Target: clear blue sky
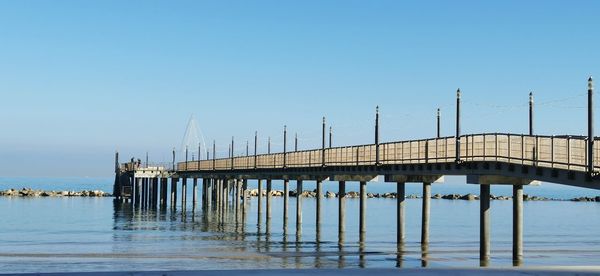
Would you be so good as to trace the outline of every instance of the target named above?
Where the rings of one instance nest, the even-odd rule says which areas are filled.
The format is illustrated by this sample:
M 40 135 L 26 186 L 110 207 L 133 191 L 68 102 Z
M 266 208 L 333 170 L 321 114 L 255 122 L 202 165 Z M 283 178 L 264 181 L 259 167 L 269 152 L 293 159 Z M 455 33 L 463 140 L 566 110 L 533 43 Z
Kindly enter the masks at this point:
M 463 92 L 463 132 L 525 132 L 527 128 L 527 93 L 534 90 L 536 103 L 536 132 L 546 134 L 584 134 L 586 124 L 586 80 L 589 75 L 600 75 L 600 1 L 338 1 L 0 1 L 0 176 L 111 176 L 115 148 L 125 157 L 142 157 L 148 150 L 152 161 L 169 160 L 171 147 L 180 145 L 189 116 L 194 113 L 208 141 L 216 139 L 222 155 L 227 153 L 227 144 L 234 134 L 241 153 L 245 139 L 251 139 L 255 130 L 259 130 L 264 150 L 267 136 L 273 136 L 274 150 L 281 150 L 281 129 L 286 123 L 291 134 L 299 132 L 301 149 L 319 145 L 321 117 L 325 115 L 334 128 L 334 144 L 371 143 L 375 105 L 380 105 L 382 116 L 381 136 L 384 141 L 434 136 L 435 109 L 440 105 L 443 115 L 443 135 L 453 135 L 455 89 L 460 87 Z

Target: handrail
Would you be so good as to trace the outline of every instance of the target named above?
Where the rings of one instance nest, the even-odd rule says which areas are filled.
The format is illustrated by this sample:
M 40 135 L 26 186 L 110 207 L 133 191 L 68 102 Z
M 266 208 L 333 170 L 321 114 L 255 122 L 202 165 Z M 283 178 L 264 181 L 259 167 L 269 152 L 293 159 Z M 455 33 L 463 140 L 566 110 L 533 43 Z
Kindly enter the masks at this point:
M 469 134 L 460 136 L 460 158 L 461 162 L 476 161 L 502 161 L 543 167 L 575 169 L 585 171 L 586 167 L 587 145 L 587 137 L 572 135 L 557 136 L 502 133 L 483 133 L 479 134 Z M 322 167 L 323 150 L 319 148 L 307 150 L 282 152 L 210 160 L 194 161 L 185 162 L 177 163 L 177 171 L 213 171 L 213 161 L 215 170 L 226 170 L 273 169 L 311 167 Z M 444 137 L 379 143 L 380 165 L 454 162 L 456 156 L 455 151 L 455 143 L 457 139 L 453 136 Z M 325 148 L 325 166 L 375 165 L 377 148 L 375 144 L 365 144 Z M 599 155 L 595 155 L 594 162 L 594 168 L 600 168 L 600 160 Z M 594 146 L 594 152 L 600 152 L 600 142 Z

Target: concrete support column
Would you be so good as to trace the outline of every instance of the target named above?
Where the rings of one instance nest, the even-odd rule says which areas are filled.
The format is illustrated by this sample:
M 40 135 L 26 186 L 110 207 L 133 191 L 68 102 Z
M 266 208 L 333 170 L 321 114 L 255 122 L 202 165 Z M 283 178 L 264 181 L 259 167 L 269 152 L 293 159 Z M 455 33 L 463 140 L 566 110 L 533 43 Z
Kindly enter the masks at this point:
M 217 207 L 219 212 L 222 212 L 224 203 L 223 200 L 223 189 L 224 183 L 223 179 L 218 179 L 216 180 L 217 186 Z
M 182 209 L 184 210 L 186 209 L 187 191 L 187 177 L 184 177 L 182 180 L 182 186 L 181 199 Z
M 217 207 L 220 213 L 221 210 L 222 212 L 223 204 L 223 180 L 221 179 L 217 179 L 217 200 L 218 204 Z
M 148 178 L 148 194 L 149 192 L 148 199 L 148 206 L 149 208 L 153 208 L 154 206 L 154 195 L 155 191 L 154 186 L 154 178 Z
M 286 179 L 284 181 L 284 198 L 283 217 L 283 225 L 284 231 L 285 233 L 287 229 L 288 219 L 288 215 L 289 195 L 289 181 L 290 180 Z
M 220 180 L 216 178 L 213 178 L 212 181 L 212 185 L 211 185 L 213 201 L 212 202 L 214 203 L 213 206 L 214 209 L 217 210 L 219 209 L 219 182 Z
M 140 179 L 142 180 L 141 199 L 141 207 L 144 208 L 146 207 L 146 199 L 147 183 L 147 179 L 145 178 Z
M 236 218 L 240 218 L 240 211 L 241 207 L 240 205 L 242 193 L 242 181 L 239 179 L 235 179 L 235 202 Z
M 219 209 L 221 213 L 221 216 L 224 216 L 223 211 L 224 213 L 225 205 L 225 191 L 224 193 L 225 185 L 225 181 L 224 179 L 220 179 L 218 180 L 219 186 L 219 192 L 218 190 L 219 196 Z
M 147 178 L 147 198 L 146 196 L 147 202 L 147 208 L 151 208 L 152 207 L 153 183 L 153 178 Z
M 397 182 L 397 192 L 396 196 L 397 202 L 397 243 L 399 247 L 404 243 L 405 235 L 405 182 Z
M 172 178 L 171 181 L 171 202 L 171 208 L 175 209 L 176 207 L 177 186 L 177 184 L 178 178 Z
M 366 189 L 367 183 L 366 181 L 361 181 L 360 184 L 360 215 L 359 226 L 360 244 L 364 243 L 365 239 L 366 231 L 366 207 L 367 193 Z
M 152 185 L 151 180 L 153 179 L 149 178 L 145 178 L 146 182 L 145 184 L 146 188 L 145 205 L 147 209 L 150 207 L 151 201 L 151 196 L 152 190 L 151 192 Z
M 513 188 L 513 251 L 512 249 L 513 263 L 516 265 L 520 265 L 523 257 L 523 185 L 514 185 Z
M 142 183 L 142 179 L 140 178 L 134 178 L 136 187 L 135 188 L 135 197 L 134 199 L 135 203 L 135 207 L 141 207 L 141 195 Z
M 224 215 L 228 209 L 229 205 L 229 192 L 228 194 L 230 182 L 229 179 L 224 179 L 223 182 L 222 192 L 223 204 L 223 209 Z
M 257 208 L 258 216 L 257 218 L 259 226 L 260 225 L 262 220 L 262 180 L 260 179 L 257 180 L 258 184 L 258 204 Z
M 201 202 L 203 210 L 204 209 L 206 209 L 208 205 L 208 199 L 209 195 L 208 188 L 208 182 L 209 180 L 203 177 L 202 180 L 202 202 Z
M 211 191 L 211 179 L 209 178 L 205 178 L 203 179 L 205 182 L 205 197 L 203 202 L 204 206 L 204 208 L 208 209 L 210 207 L 211 203 L 212 192 Z
M 168 179 L 166 178 L 162 178 L 161 181 L 161 206 L 162 208 L 166 207 L 167 203 L 167 192 L 168 186 L 167 188 L 168 183 Z
M 155 178 L 150 178 L 148 179 L 149 191 L 149 197 L 148 195 L 149 202 L 148 207 L 151 208 L 151 209 L 155 207 L 155 195 L 154 197 L 155 191 Z
M 163 194 L 164 185 L 163 178 L 158 178 L 158 186 L 159 184 L 158 191 L 158 206 L 162 208 L 164 203 Z
M 429 243 L 429 230 L 430 212 L 431 190 L 431 183 L 423 182 L 422 201 L 422 219 L 421 240 L 421 244 L 424 245 Z
M 320 232 L 320 230 L 322 222 L 322 202 L 323 198 L 322 187 L 322 180 L 318 179 L 316 183 L 316 226 L 317 236 Z
M 249 201 L 248 198 L 247 190 L 248 184 L 248 179 L 243 179 L 242 182 L 242 216 L 243 214 L 242 219 L 245 223 L 246 212 L 248 208 L 247 205 Z
M 272 181 L 271 179 L 267 179 L 266 182 L 267 190 L 266 199 L 266 203 L 267 215 L 266 213 L 267 222 L 270 222 L 270 220 L 272 216 L 271 204 L 272 198 L 271 194 L 272 190 Z
M 480 185 L 480 259 L 482 266 L 486 266 L 490 258 L 490 185 Z
M 147 208 L 151 208 L 152 200 L 152 192 L 153 194 L 152 187 L 152 178 L 147 178 L 147 194 L 146 198 L 147 204 Z
M 197 184 L 198 180 L 197 178 L 193 178 L 193 191 L 192 195 L 193 209 L 195 209 L 197 205 Z
M 302 191 L 303 189 L 302 184 L 302 180 L 297 180 L 297 185 L 296 206 L 296 235 L 299 236 L 301 235 L 302 223 Z
M 272 188 L 272 180 L 267 178 L 266 183 L 267 181 L 266 201 L 266 234 L 270 234 L 270 230 L 272 214 L 272 194 L 271 196 Z M 268 235 L 266 237 L 268 243 L 270 236 Z
M 153 181 L 153 204 L 152 202 L 153 208 L 157 208 L 159 199 L 159 178 L 154 178 Z
M 345 197 L 346 193 L 345 188 L 345 181 L 339 181 L 338 202 L 338 214 L 339 212 L 338 219 L 338 242 L 340 245 L 344 243 L 345 229 Z
M 210 193 L 208 195 L 208 207 L 213 208 L 215 208 L 216 204 L 216 198 L 215 194 L 216 188 L 216 181 L 214 178 L 210 178 L 212 179 L 209 179 L 208 184 L 209 188 L 208 188 Z

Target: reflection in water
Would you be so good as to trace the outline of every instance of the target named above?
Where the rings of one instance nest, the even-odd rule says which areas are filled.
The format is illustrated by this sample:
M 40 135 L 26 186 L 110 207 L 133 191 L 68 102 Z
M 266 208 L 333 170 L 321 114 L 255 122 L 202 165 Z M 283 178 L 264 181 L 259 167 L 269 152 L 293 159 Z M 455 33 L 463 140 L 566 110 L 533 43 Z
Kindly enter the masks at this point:
M 426 243 L 425 243 L 421 245 L 421 267 L 427 267 L 428 265 L 428 251 L 429 245 Z
M 358 246 L 358 252 L 354 253 L 346 252 L 344 247 L 345 243 L 345 233 L 340 234 L 336 243 L 328 247 L 329 242 L 323 241 L 320 227 L 316 227 L 315 242 L 302 242 L 301 231 L 296 231 L 295 240 L 290 242 L 286 226 L 280 236 L 271 234 L 271 220 L 267 219 L 264 234 L 261 219 L 257 219 L 255 234 L 246 232 L 247 213 L 250 209 L 249 202 L 240 201 L 240 206 L 235 206 L 236 200 L 222 200 L 230 206 L 226 208 L 214 205 L 210 206 L 203 206 L 199 209 L 193 208 L 189 211 L 162 208 L 155 211 L 150 209 L 135 208 L 129 203 L 122 203 L 114 200 L 114 228 L 118 229 L 134 225 L 141 227 L 158 223 L 166 223 L 169 231 L 201 232 L 210 233 L 205 238 L 209 240 L 236 241 L 243 243 L 238 249 L 257 252 L 280 259 L 282 268 L 306 268 L 313 267 L 317 268 L 332 267 L 342 268 L 351 267 L 366 267 L 365 234 L 360 235 Z M 358 262 L 349 266 L 347 256 L 357 254 Z M 248 235 L 256 235 L 255 243 L 244 243 Z M 290 253 L 290 244 L 295 245 Z M 282 241 L 275 240 L 276 237 L 280 237 Z M 287 262 L 291 257 L 293 262 Z
M 513 261 L 513 266 L 518 267 L 518 266 L 522 266 L 523 264 L 523 260 L 521 259 L 516 259 L 514 260 Z
M 397 244 L 396 262 L 396 267 L 398 268 L 402 268 L 403 266 L 404 245 L 404 244 L 405 243 L 401 242 Z
M 222 251 L 235 250 L 236 254 L 249 253 L 256 254 L 269 259 L 270 268 L 309 268 L 404 267 L 427 267 L 439 265 L 440 259 L 444 259 L 452 264 L 489 266 L 489 261 L 480 262 L 474 250 L 479 241 L 472 241 L 458 249 L 445 247 L 436 245 L 433 257 L 428 244 L 410 243 L 387 242 L 385 237 L 380 239 L 369 236 L 369 249 L 367 249 L 366 234 L 358 231 L 337 232 L 337 223 L 326 222 L 322 227 L 308 223 L 307 228 L 310 233 L 315 226 L 315 238 L 302 238 L 301 227 L 295 229 L 296 221 L 293 216 L 289 222 L 285 223 L 282 212 L 277 212 L 278 202 L 274 199 L 273 219 L 268 219 L 262 224 L 262 219 L 255 216 L 256 206 L 250 204 L 251 200 L 229 200 L 225 201 L 229 206 L 224 208 L 215 204 L 186 208 L 172 209 L 162 206 L 158 209 L 134 207 L 131 203 L 113 202 L 114 251 L 121 251 L 127 247 L 126 243 L 135 244 L 137 238 L 155 235 L 150 231 L 161 232 L 168 237 L 155 240 L 149 240 L 147 244 L 162 245 L 163 240 L 174 241 L 181 239 L 183 246 L 190 240 L 219 241 L 218 246 L 211 242 L 206 248 L 217 248 L 213 254 L 218 254 Z M 517 267 L 523 264 L 522 260 L 515 260 L 512 264 Z M 193 251 L 188 258 L 195 258 Z M 235 256 L 228 256 L 235 262 Z M 441 254 L 444 258 L 437 258 Z
M 365 245 L 363 241 L 360 241 L 359 244 L 359 267 L 364 268 L 366 267 L 365 252 Z

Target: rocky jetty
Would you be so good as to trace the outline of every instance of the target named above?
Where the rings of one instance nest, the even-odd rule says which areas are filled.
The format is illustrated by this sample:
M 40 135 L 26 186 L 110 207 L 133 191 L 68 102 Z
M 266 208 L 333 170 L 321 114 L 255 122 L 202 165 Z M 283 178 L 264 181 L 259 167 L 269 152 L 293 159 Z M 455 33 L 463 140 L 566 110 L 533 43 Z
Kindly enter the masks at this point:
M 108 197 L 113 195 L 104 192 L 100 190 L 93 190 L 71 191 L 51 191 L 35 190 L 28 188 L 24 188 L 19 190 L 15 189 L 0 191 L 0 196 L 21 197 L 59 197 L 63 196 L 68 197 Z
M 523 200 L 528 201 L 565 201 L 588 202 L 600 202 L 600 196 L 592 197 L 581 197 L 569 199 L 561 199 L 536 196 L 532 196 L 525 194 L 523 196 Z M 444 195 L 440 194 L 436 194 L 431 197 L 433 199 L 460 200 L 472 201 L 479 200 L 479 195 L 469 193 L 464 195 L 458 194 L 448 194 Z M 367 198 L 383 198 L 394 199 L 397 197 L 396 193 L 367 193 Z M 360 198 L 360 193 L 355 191 L 348 191 L 345 196 L 347 198 Z M 303 191 L 302 193 L 303 197 L 310 198 L 316 197 L 316 190 L 311 191 Z M 339 194 L 331 191 L 326 191 L 323 196 L 326 198 L 335 198 L 339 197 Z M 512 196 L 501 196 L 490 195 L 492 200 L 511 200 Z M 272 190 L 270 195 L 276 197 L 283 196 L 284 192 L 280 190 Z M 254 197 L 258 196 L 258 189 L 248 190 L 250 196 Z M 408 199 L 419 199 L 423 197 L 413 194 L 405 196 Z M 298 193 L 294 190 L 290 190 L 288 195 L 291 197 L 296 197 Z M 267 195 L 267 191 L 263 189 L 262 193 L 263 197 Z
M 27 187 L 22 189 L 11 189 L 0 191 L 0 196 L 15 197 L 109 197 L 113 195 L 99 190 L 65 191 L 54 191 L 34 190 Z M 569 199 L 561 199 L 536 196 L 531 196 L 524 193 L 523 200 L 528 201 L 562 201 L 585 202 L 600 202 L 600 196 L 592 197 L 580 197 Z M 432 199 L 463 200 L 470 201 L 479 200 L 479 196 L 474 194 L 445 194 L 436 194 L 431 197 Z M 387 193 L 367 193 L 367 198 L 379 198 L 394 199 L 397 197 L 396 193 L 389 192 Z M 316 198 L 316 190 L 311 191 L 303 191 L 302 196 L 306 198 Z M 346 193 L 345 198 L 359 198 L 361 193 L 354 191 L 350 191 Z M 492 200 L 511 200 L 513 196 L 500 196 L 490 195 Z M 326 191 L 323 196 L 326 198 L 337 198 L 340 194 L 330 191 Z M 284 196 L 284 191 L 280 190 L 271 190 L 271 196 L 276 197 L 280 197 Z M 248 190 L 248 194 L 253 197 L 258 196 L 258 189 Z M 406 196 L 407 199 L 418 199 L 423 198 L 419 195 L 411 194 Z M 294 190 L 290 190 L 289 197 L 296 197 L 298 193 Z M 262 189 L 262 196 L 268 195 L 266 189 Z

